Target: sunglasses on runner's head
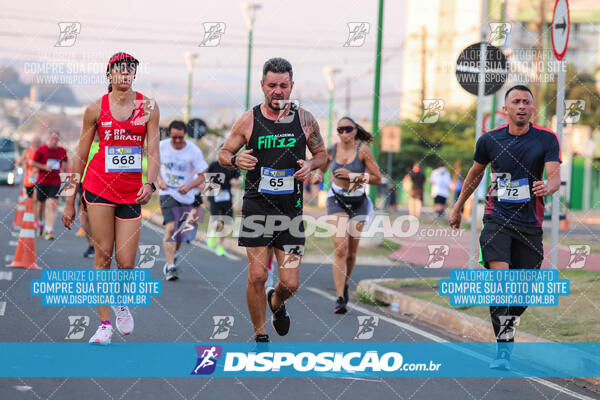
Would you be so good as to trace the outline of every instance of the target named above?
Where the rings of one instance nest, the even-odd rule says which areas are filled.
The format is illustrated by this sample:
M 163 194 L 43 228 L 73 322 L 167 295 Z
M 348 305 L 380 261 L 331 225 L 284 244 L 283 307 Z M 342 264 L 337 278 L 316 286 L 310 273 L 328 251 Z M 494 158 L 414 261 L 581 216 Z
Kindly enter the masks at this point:
M 338 134 L 350 133 L 351 132 L 355 129 L 353 126 L 341 126 L 343 127 L 338 127 L 337 130 Z

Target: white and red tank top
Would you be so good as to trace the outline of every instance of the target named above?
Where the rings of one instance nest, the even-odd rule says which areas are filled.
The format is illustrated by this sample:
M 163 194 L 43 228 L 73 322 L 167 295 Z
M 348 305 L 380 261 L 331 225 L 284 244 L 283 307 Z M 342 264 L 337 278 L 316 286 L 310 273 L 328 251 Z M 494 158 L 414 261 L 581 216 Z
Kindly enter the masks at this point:
M 119 204 L 134 204 L 142 184 L 142 168 L 143 146 L 147 128 L 143 97 L 142 93 L 136 92 L 135 108 L 130 118 L 124 121 L 118 121 L 112 115 L 109 105 L 108 94 L 104 95 L 102 99 L 100 116 L 98 121 L 97 130 L 99 138 L 99 150 L 89 162 L 83 186 L 84 189 L 103 198 Z

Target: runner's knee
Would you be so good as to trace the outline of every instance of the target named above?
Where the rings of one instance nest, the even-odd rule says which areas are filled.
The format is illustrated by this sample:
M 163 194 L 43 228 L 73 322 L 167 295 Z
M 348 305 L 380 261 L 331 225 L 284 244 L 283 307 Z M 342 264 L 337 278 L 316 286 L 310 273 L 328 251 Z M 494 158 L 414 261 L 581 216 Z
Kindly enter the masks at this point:
M 346 240 L 335 242 L 334 243 L 334 256 L 337 258 L 345 258 L 348 254 L 348 245 Z
M 282 277 L 281 276 L 280 281 L 281 285 L 285 291 L 291 294 L 295 293 L 299 287 L 299 283 L 298 278 Z
M 249 269 L 248 280 L 251 285 L 262 285 L 264 288 L 264 283 L 266 282 L 268 275 L 268 273 L 266 269 L 262 266 L 258 266 L 252 267 L 252 265 Z

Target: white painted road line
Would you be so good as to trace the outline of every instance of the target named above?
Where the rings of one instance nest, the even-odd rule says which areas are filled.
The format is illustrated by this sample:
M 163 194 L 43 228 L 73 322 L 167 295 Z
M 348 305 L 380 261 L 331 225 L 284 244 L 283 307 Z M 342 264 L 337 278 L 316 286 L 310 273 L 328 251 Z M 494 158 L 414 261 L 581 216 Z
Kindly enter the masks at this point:
M 5 312 L 6 306 L 6 302 L 0 302 L 0 316 L 3 316 Z
M 348 307 L 367 315 L 375 315 L 379 317 L 379 319 L 419 335 L 424 337 L 432 341 L 440 343 L 447 343 L 451 345 L 449 341 L 440 337 L 403 322 L 399 321 L 387 316 L 361 306 L 353 304 L 348 304 Z M 541 378 L 529 377 L 523 377 L 536 382 L 547 387 L 565 394 L 577 399 L 584 400 L 594 400 L 593 398 L 583 395 L 562 387 L 559 385 Z M 457 346 L 451 346 L 456 350 L 485 362 L 489 363 L 492 359 Z M 308 287 L 307 290 L 320 295 L 328 299 L 333 302 L 338 298 L 326 292 L 316 288 Z
M 13 272 L 11 271 L 0 271 L 0 280 L 12 280 L 13 274 Z
M 10 262 L 8 263 L 12 262 L 13 258 L 13 256 L 11 255 L 7 255 L 9 254 L 5 255 L 4 260 L 6 262 Z
M 19 241 L 12 241 L 12 240 L 8 242 L 9 246 L 17 246 L 18 242 Z
M 13 231 L 12 233 L 11 231 L 11 235 L 14 237 L 18 237 L 19 236 L 19 232 L 17 232 Z

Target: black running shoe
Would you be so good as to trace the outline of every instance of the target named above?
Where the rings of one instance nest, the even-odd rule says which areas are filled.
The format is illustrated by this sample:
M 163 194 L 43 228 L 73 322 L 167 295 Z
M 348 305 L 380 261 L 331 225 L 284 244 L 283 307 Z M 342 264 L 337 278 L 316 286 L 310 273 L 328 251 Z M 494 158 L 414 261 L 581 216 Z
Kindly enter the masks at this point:
M 346 304 L 348 304 L 349 300 L 349 295 L 348 290 L 349 288 L 347 283 L 344 287 L 343 295 L 343 299 Z
M 339 314 L 345 314 L 347 311 L 346 304 L 343 297 L 338 297 L 336 301 L 336 304 L 334 309 L 334 313 Z
M 178 278 L 177 269 L 176 267 L 172 267 L 174 268 L 166 269 L 165 278 L 168 281 L 176 281 Z
M 282 304 L 279 308 L 275 310 L 271 305 L 271 298 L 275 290 L 272 286 L 266 289 L 267 297 L 267 302 L 273 314 L 271 319 L 271 323 L 276 332 L 281 336 L 285 336 L 288 332 L 290 327 L 290 319 L 289 315 L 286 310 L 285 304 Z
M 266 334 L 258 334 L 260 335 L 256 335 L 255 340 L 258 343 L 268 343 L 269 341 L 269 336 Z
M 86 250 L 83 255 L 85 259 L 89 257 L 94 256 L 95 252 L 94 246 L 89 246 L 87 250 Z

